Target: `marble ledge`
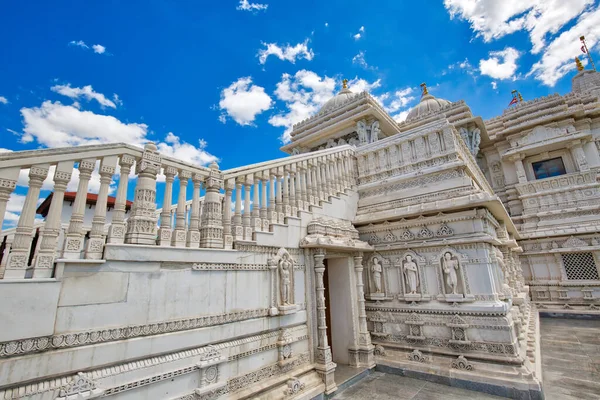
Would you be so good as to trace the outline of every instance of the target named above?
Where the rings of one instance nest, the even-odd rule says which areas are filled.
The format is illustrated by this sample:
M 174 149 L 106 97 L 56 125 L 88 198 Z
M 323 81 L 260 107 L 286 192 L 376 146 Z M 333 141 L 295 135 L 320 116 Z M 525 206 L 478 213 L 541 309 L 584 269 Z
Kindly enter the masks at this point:
M 364 304 L 367 311 L 386 311 L 406 313 L 419 312 L 423 313 L 462 314 L 468 314 L 472 313 L 477 314 L 505 314 L 509 312 L 513 303 L 498 300 L 486 301 L 463 302 L 455 306 L 451 303 L 441 302 L 420 302 L 418 308 L 408 303 L 368 301 Z
M 190 262 L 190 260 L 202 260 L 205 262 L 218 262 L 233 263 L 238 262 L 239 258 L 247 253 L 238 250 L 220 249 L 194 248 L 146 245 L 112 244 L 105 244 L 105 261 L 120 261 L 132 263 L 161 262 L 167 261 L 172 262 Z

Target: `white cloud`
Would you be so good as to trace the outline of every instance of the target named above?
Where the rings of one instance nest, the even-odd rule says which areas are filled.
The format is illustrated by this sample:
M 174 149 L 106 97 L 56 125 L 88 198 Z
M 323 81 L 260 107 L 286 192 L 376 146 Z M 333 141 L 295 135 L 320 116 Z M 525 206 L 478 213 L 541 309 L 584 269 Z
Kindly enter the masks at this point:
M 325 27 L 327 27 L 329 26 L 328 22 L 325 22 L 324 26 L 325 24 Z
M 113 108 L 116 108 L 116 104 L 112 101 L 107 98 L 102 94 L 94 91 L 91 85 L 84 86 L 83 88 L 71 87 L 69 83 L 66 85 L 56 85 L 50 88 L 51 90 L 62 95 L 69 97 L 73 99 L 78 99 L 83 97 L 89 101 L 94 100 L 98 101 L 99 104 L 104 107 L 105 106 Z M 118 95 L 114 94 L 114 98 L 119 102 Z
M 364 34 L 365 30 L 364 26 L 362 26 L 359 28 L 359 32 L 354 35 L 353 36 L 355 40 L 359 40 L 362 36 Z
M 516 61 L 521 54 L 515 49 L 511 47 L 506 47 L 504 50 L 491 52 L 489 54 L 489 58 L 484 60 L 480 60 L 479 67 L 481 74 L 489 76 L 495 79 L 499 79 L 501 80 L 513 78 L 517 69 Z
M 294 46 L 287 44 L 280 46 L 276 43 L 261 43 L 267 48 L 259 50 L 258 56 L 261 64 L 265 64 L 269 56 L 273 55 L 282 60 L 287 60 L 294 64 L 297 58 L 303 58 L 310 61 L 314 56 L 313 50 L 308 47 L 308 38 L 303 43 L 299 43 Z
M 105 53 L 106 49 L 105 47 L 99 44 L 96 44 L 92 46 L 94 53 L 101 54 Z
M 254 121 L 257 115 L 271 108 L 272 101 L 271 97 L 265 93 L 265 88 L 252 84 L 252 77 L 243 77 L 235 81 L 228 87 L 222 90 L 219 106 L 223 112 L 219 118 L 221 122 L 226 122 L 226 116 L 230 117 L 240 125 L 251 125 Z
M 90 47 L 84 42 L 80 40 L 78 41 L 73 41 L 69 42 L 69 46 L 70 45 L 81 47 L 87 49 Z
M 198 147 L 192 145 L 186 142 L 182 142 L 180 138 L 171 132 L 169 132 L 163 142 L 156 144 L 160 153 L 186 162 L 198 165 L 207 165 L 214 161 L 219 160 L 215 156 L 205 151 L 207 144 L 204 140 L 200 139 L 199 142 Z
M 251 3 L 250 4 L 249 0 L 241 0 L 236 8 L 237 10 L 250 11 L 254 11 L 267 10 L 269 4 Z
M 349 89 L 355 93 L 360 93 L 365 91 L 370 92 L 377 88 L 381 87 L 381 79 L 378 79 L 372 83 L 370 83 L 364 79 L 356 77 L 349 81 L 348 84 Z
M 370 67 L 366 61 L 365 56 L 365 52 L 361 50 L 358 54 L 353 57 L 352 62 L 354 64 L 356 64 L 360 66 L 365 69 L 375 69 L 377 68 L 371 67 Z
M 491 83 L 492 88 L 495 90 L 497 90 L 497 82 L 493 81 Z
M 589 49 L 595 46 L 600 40 L 600 7 L 592 11 L 583 13 L 578 19 L 575 25 L 568 30 L 562 33 L 546 47 L 541 60 L 535 63 L 528 75 L 532 74 L 545 85 L 552 86 L 568 72 L 575 69 L 574 57 L 581 54 L 579 37 L 584 34 Z
M 314 72 L 306 70 L 299 70 L 295 75 L 283 74 L 281 80 L 277 85 L 275 92 L 275 96 L 286 104 L 287 111 L 271 116 L 269 123 L 274 126 L 286 128 L 281 138 L 284 143 L 288 143 L 291 139 L 290 135 L 293 125 L 305 119 L 319 111 L 322 105 L 334 95 L 336 84 L 334 78 L 326 77 L 321 77 Z
M 8 104 L 8 101 L 6 97 L 2 96 L 0 96 L 0 103 L 4 104 Z
M 412 87 L 408 87 L 403 89 L 385 93 L 379 96 L 375 96 L 376 99 L 388 113 L 392 114 L 396 112 L 405 107 L 416 98 L 412 95 L 414 91 Z
M 412 107 L 398 113 L 399 114 L 392 115 L 392 118 L 398 123 L 400 123 L 406 120 L 407 117 L 409 112 L 412 110 Z

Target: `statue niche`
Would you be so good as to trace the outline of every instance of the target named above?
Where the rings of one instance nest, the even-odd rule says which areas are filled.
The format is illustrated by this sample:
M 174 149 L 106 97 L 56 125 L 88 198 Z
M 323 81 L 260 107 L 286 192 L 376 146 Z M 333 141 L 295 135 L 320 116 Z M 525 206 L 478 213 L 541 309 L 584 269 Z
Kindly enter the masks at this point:
M 363 145 L 368 143 L 368 139 L 367 124 L 365 120 L 364 119 L 357 122 L 357 124 L 356 131 L 357 129 L 358 139 L 359 145 Z
M 424 267 L 426 263 L 424 258 L 420 256 L 412 250 L 408 250 L 403 254 L 399 260 L 400 274 L 400 283 L 403 293 L 398 295 L 398 300 L 405 300 L 409 302 L 413 302 L 430 299 L 429 295 L 427 295 L 427 287 Z
M 385 268 L 383 264 L 386 260 L 378 254 L 374 254 L 370 259 L 367 265 L 368 265 L 367 273 L 369 285 L 369 298 L 372 300 L 380 300 L 386 298 L 386 285 Z
M 271 280 L 272 292 L 271 309 L 270 313 L 271 315 L 296 313 L 297 307 L 294 303 L 294 266 L 295 262 L 285 248 L 280 248 L 276 256 L 267 261 L 271 272 Z
M 449 302 L 460 302 L 465 301 L 466 298 L 472 298 L 473 296 L 468 293 L 464 268 L 462 259 L 466 257 L 451 249 L 445 249 L 439 256 L 437 262 L 439 261 L 441 273 L 437 274 L 440 276 L 440 293 L 442 298 Z
M 381 133 L 380 127 L 379 125 L 379 121 L 376 120 L 372 123 L 370 131 L 369 143 L 372 143 L 378 141 L 380 137 Z

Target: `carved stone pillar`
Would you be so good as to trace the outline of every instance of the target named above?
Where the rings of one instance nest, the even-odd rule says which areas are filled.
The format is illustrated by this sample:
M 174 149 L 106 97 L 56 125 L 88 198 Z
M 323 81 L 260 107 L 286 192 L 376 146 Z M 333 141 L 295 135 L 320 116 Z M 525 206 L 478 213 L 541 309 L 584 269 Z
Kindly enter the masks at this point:
M 192 178 L 193 186 L 193 193 L 189 227 L 186 240 L 186 247 L 195 248 L 199 248 L 200 234 L 199 230 L 200 226 L 200 192 L 202 183 L 205 179 L 202 175 L 195 173 Z
M 260 186 L 262 179 L 262 174 L 256 173 L 258 174 L 254 174 L 253 200 L 252 213 L 252 225 L 254 231 L 262 231 L 262 221 L 260 215 L 261 205 L 262 207 L 260 192 Z
M 136 164 L 136 171 L 138 178 L 134 195 L 134 202 L 131 209 L 131 214 L 127 221 L 127 232 L 125 238 L 125 243 L 130 244 L 142 244 L 149 245 L 156 244 L 156 230 L 157 230 L 155 213 L 156 209 L 156 176 L 160 170 L 161 162 L 161 158 L 158 152 L 155 144 L 151 142 L 145 145 L 144 152 L 141 160 L 138 160 Z
M 186 208 L 187 186 L 192 175 L 191 171 L 179 170 L 178 175 L 180 188 L 179 189 L 176 213 L 176 223 L 175 230 L 172 236 L 172 240 L 171 245 L 177 247 L 185 247 L 186 241 Z
M 527 179 L 524 167 L 523 162 L 522 163 L 523 156 L 519 154 L 512 156 L 511 159 L 514 163 L 515 164 L 516 172 L 518 180 L 518 183 L 526 183 Z
M 313 199 L 312 200 L 312 204 L 317 205 L 319 205 L 319 200 L 320 196 L 319 194 L 320 184 L 318 180 L 316 161 L 312 160 L 310 162 L 309 160 L 310 166 L 311 182 Z
M 48 278 L 52 277 L 54 260 L 55 260 L 57 239 L 60 233 L 61 223 L 61 217 L 64 199 L 64 193 L 71 178 L 74 162 L 72 161 L 66 161 L 64 162 L 59 162 L 56 168 L 54 176 L 54 185 L 51 203 L 43 229 L 42 234 L 40 248 L 35 261 L 33 273 L 33 278 Z
M 159 246 L 171 246 L 172 232 L 173 223 L 171 218 L 172 196 L 172 188 L 175 177 L 177 173 L 177 169 L 173 167 L 169 166 L 164 168 L 164 173 L 166 178 L 165 189 L 163 197 L 163 207 L 160 215 L 161 219 L 161 223 L 159 233 Z
M 334 180 L 337 193 L 341 193 L 343 192 L 343 188 L 341 182 L 341 177 L 340 172 L 338 168 L 338 155 L 333 155 L 332 157 L 333 159 L 332 164 L 333 170 L 333 174 L 335 178 Z
M 232 201 L 231 200 L 233 190 L 235 186 L 235 182 L 234 179 L 230 179 L 225 182 L 225 199 L 223 213 L 223 225 L 224 249 L 232 249 L 233 245 L 231 210 Z
M 335 186 L 334 182 L 334 178 L 332 174 L 332 169 L 331 156 L 326 156 L 324 165 L 325 169 L 326 182 L 327 186 L 328 194 L 331 196 L 336 194 Z
M 244 211 L 243 218 L 244 236 L 244 240 L 248 241 L 252 241 L 252 235 L 251 212 L 251 206 L 250 193 L 253 183 L 253 175 L 248 174 L 245 178 L 244 183 Z
M 83 220 L 87 198 L 89 181 L 92 173 L 95 167 L 96 159 L 87 159 L 79 161 L 79 183 L 74 203 L 72 209 L 71 217 L 65 241 L 63 257 L 69 259 L 79 259 L 83 248 L 84 239 L 83 226 Z
M 570 146 L 572 155 L 576 162 L 578 166 L 580 172 L 586 171 L 590 170 L 585 153 L 583 149 L 581 140 L 575 140 Z
M 99 172 L 100 176 L 100 186 L 97 198 L 93 220 L 85 255 L 85 259 L 101 259 L 102 257 L 105 240 L 104 233 L 104 229 L 106 222 L 106 216 L 108 192 L 111 181 L 115 171 L 117 160 L 117 156 L 109 156 L 102 159 Z
M 320 192 L 320 196 L 321 200 L 326 201 L 328 201 L 328 192 L 326 180 L 326 176 L 324 170 L 324 163 L 322 159 L 318 159 L 318 165 L 317 169 L 318 179 L 320 186 L 319 190 Z
M 290 179 L 289 183 L 290 191 L 290 199 L 291 215 L 296 217 L 298 209 L 297 202 L 297 195 L 296 191 L 298 178 L 295 170 L 295 166 L 292 166 L 290 173 Z
M 243 240 L 244 235 L 244 231 L 242 223 L 242 215 L 241 211 L 242 203 L 242 196 L 243 178 L 239 177 L 236 180 L 236 195 L 235 208 L 233 220 L 234 232 L 234 236 L 235 240 Z
M 308 211 L 308 200 L 307 175 L 306 162 L 303 162 L 300 167 L 300 178 L 299 182 L 300 184 L 300 200 L 301 204 L 300 209 Z
M 223 177 L 216 162 L 210 164 L 210 174 L 206 181 L 206 190 L 204 204 L 202 211 L 200 234 L 200 247 L 209 248 L 223 248 L 222 204 L 219 192 L 223 185 Z
M 20 170 L 19 166 L 14 168 L 7 168 L 0 170 L 0 233 L 2 230 L 3 222 L 5 215 L 8 201 L 12 192 L 13 192 L 16 187 L 17 180 L 19 175 Z
M 135 162 L 135 158 L 129 155 L 122 155 L 119 162 L 120 168 L 120 175 L 112 218 L 111 224 L 108 232 L 107 243 L 121 244 L 124 243 L 125 233 L 126 228 L 125 223 L 128 183 L 131 168 Z
M 261 192 L 260 215 L 262 227 L 262 231 L 267 232 L 269 231 L 270 220 L 268 215 L 267 202 L 267 185 L 269 181 L 269 177 L 268 172 L 265 171 L 260 174 L 257 174 L 257 177 L 260 177 L 261 185 Z
M 337 389 L 334 377 L 336 365 L 332 360 L 332 356 L 331 349 L 328 343 L 327 334 L 325 296 L 324 276 L 325 266 L 323 262 L 325 254 L 324 251 L 317 250 L 314 257 L 315 285 L 317 305 L 317 332 L 318 344 L 317 346 L 316 369 L 325 384 L 325 394 L 331 393 Z
M 288 165 L 284 169 L 283 177 L 282 192 L 282 197 L 283 211 L 286 217 L 291 215 L 290 195 L 289 197 L 290 191 L 289 178 L 290 170 Z
M 374 347 L 371 342 L 370 332 L 368 332 L 367 319 L 365 308 L 364 286 L 363 279 L 363 267 L 362 263 L 363 257 L 363 253 L 357 253 L 354 257 L 354 266 L 356 275 L 358 308 L 359 316 L 359 346 L 358 350 L 359 356 L 359 363 L 370 368 L 375 367 L 374 352 Z
M 269 171 L 270 180 L 269 187 L 269 196 L 268 213 L 268 217 L 271 223 L 278 223 L 278 214 L 276 208 L 276 184 L 277 178 L 275 168 Z

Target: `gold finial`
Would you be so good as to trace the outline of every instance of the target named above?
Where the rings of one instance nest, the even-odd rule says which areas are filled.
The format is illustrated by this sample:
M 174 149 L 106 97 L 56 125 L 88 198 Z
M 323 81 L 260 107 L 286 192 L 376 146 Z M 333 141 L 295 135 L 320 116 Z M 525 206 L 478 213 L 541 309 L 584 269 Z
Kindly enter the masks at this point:
M 428 94 L 428 90 L 425 82 L 424 82 L 420 84 L 420 86 L 422 89 L 422 96 L 424 96 Z
M 522 96 L 519 92 L 517 92 L 518 94 L 519 102 L 523 102 L 524 100 Z
M 347 79 L 343 79 L 342 84 L 343 82 L 343 89 L 348 89 L 347 82 L 348 84 L 348 80 Z
M 577 57 L 575 57 L 575 60 L 578 72 L 579 71 L 583 71 L 584 69 L 584 67 L 581 62 L 579 58 Z

